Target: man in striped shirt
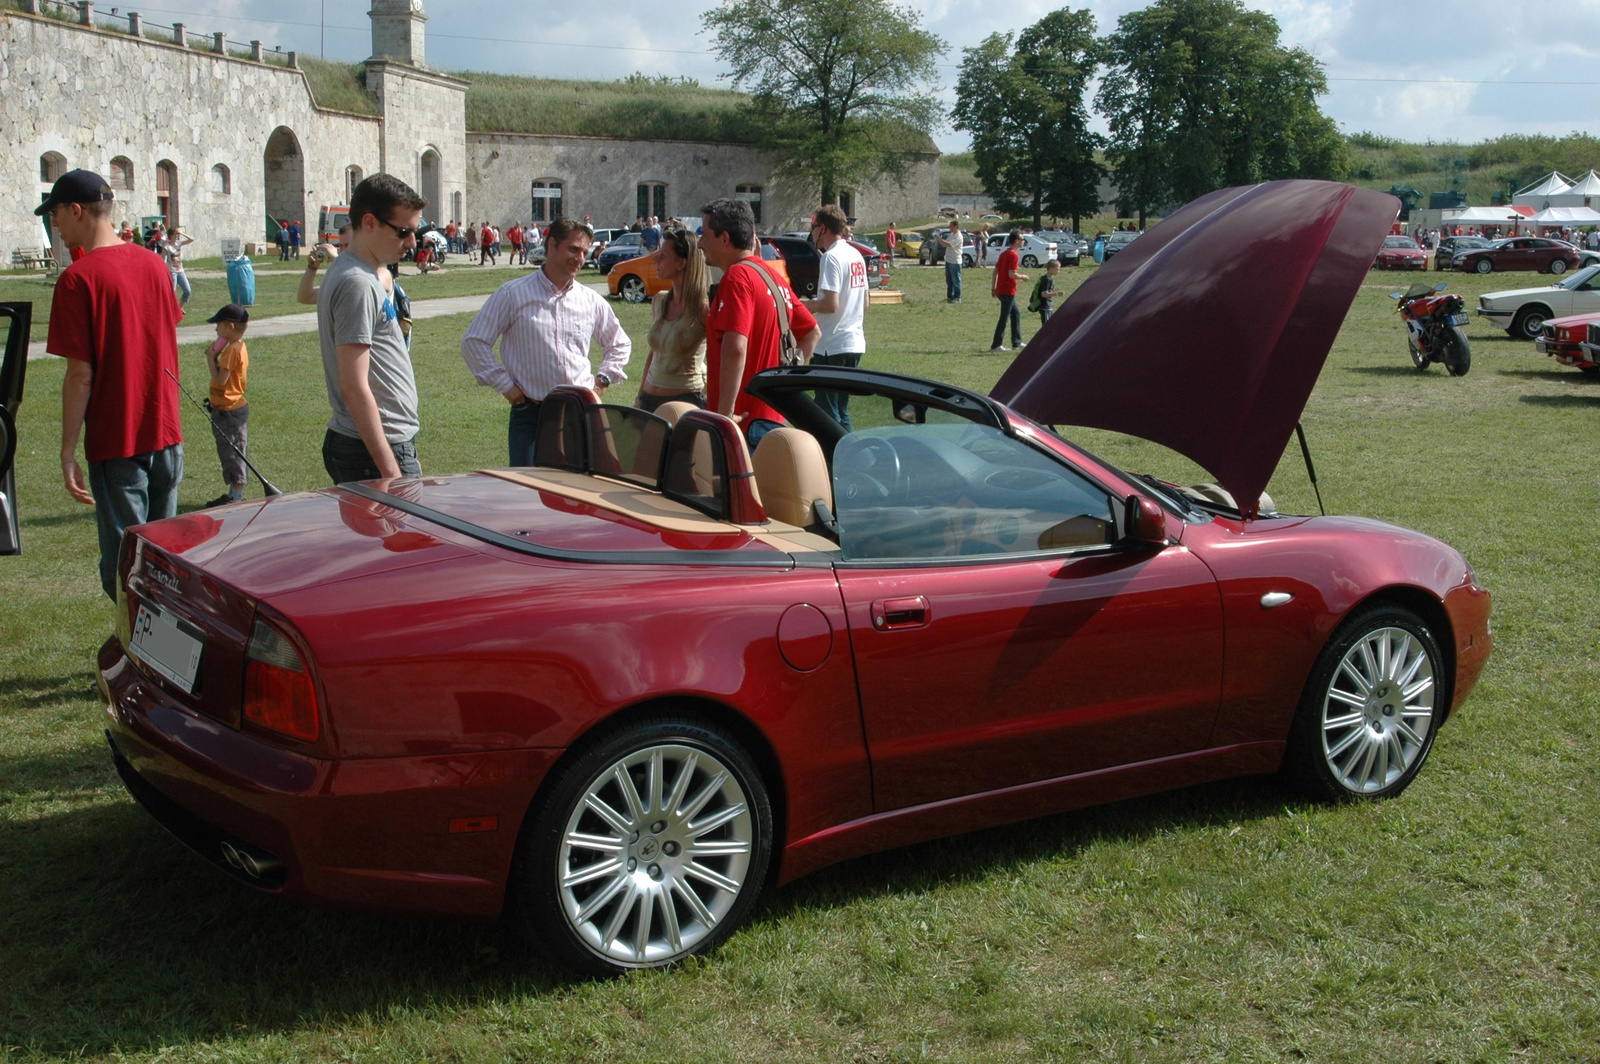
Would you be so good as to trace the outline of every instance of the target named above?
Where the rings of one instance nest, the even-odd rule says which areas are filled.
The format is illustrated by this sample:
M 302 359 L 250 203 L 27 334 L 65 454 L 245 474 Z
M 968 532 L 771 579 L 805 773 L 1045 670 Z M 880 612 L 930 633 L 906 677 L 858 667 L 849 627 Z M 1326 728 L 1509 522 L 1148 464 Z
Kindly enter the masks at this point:
M 611 384 L 626 379 L 624 369 L 631 354 L 631 343 L 605 298 L 574 279 L 584 263 L 594 233 L 587 224 L 563 217 L 550 225 L 545 263 L 540 269 L 504 284 L 489 298 L 463 337 L 460 351 L 478 383 L 496 389 L 511 405 L 508 429 L 509 463 L 514 466 L 531 465 L 539 404 L 552 388 L 568 384 L 589 387 L 602 396 Z M 599 372 L 593 372 L 590 360 L 591 341 L 599 341 L 603 353 Z

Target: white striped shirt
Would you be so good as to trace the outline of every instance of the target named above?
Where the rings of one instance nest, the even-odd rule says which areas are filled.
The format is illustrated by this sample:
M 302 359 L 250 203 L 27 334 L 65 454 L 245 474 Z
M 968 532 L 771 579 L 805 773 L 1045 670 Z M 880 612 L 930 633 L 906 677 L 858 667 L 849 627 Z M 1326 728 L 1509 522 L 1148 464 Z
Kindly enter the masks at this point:
M 570 384 L 593 388 L 595 383 L 590 361 L 591 340 L 599 341 L 603 351 L 600 369 L 615 383 L 627 378 L 624 369 L 631 355 L 631 342 L 605 298 L 576 280 L 559 291 L 542 268 L 501 286 L 486 302 L 463 337 L 460 349 L 464 360 L 478 382 L 506 395 L 515 385 L 531 399 L 540 400 L 557 386 Z M 498 360 L 493 348 L 499 342 Z

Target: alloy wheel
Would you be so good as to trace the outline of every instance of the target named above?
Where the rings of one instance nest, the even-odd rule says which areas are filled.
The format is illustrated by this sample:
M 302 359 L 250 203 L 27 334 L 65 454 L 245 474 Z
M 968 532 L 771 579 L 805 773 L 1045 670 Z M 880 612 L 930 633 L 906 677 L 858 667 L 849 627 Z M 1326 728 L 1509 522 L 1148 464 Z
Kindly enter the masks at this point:
M 1346 651 L 1333 673 L 1324 697 L 1321 718 L 1322 750 L 1330 774 L 1349 793 L 1357 795 L 1377 793 L 1398 782 L 1427 749 L 1434 716 L 1435 664 L 1427 647 L 1409 630 L 1390 626 L 1367 631 Z

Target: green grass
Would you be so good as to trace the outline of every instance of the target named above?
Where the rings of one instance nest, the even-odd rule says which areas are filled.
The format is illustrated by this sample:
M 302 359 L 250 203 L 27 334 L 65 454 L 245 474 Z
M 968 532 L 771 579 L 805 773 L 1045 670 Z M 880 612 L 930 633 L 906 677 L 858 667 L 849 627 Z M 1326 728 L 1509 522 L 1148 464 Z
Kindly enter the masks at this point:
M 1600 752 L 1600 624 L 1591 533 L 1600 495 L 1592 454 L 1600 386 L 1474 321 L 1472 373 L 1461 379 L 1411 369 L 1385 274 L 1372 274 L 1351 311 L 1304 416 L 1329 511 L 1382 517 L 1443 537 L 1464 551 L 1495 595 L 1496 652 L 1474 696 L 1442 732 L 1425 771 L 1401 799 L 1368 806 L 1309 806 L 1262 779 L 1208 786 L 904 849 L 825 870 L 770 894 L 720 952 L 682 969 L 600 983 L 575 981 L 507 942 L 495 928 L 305 909 L 251 894 L 186 853 L 129 800 L 108 765 L 91 667 L 111 617 L 96 580 L 93 517 L 62 491 L 57 464 L 59 361 L 34 363 L 21 419 L 20 487 L 26 555 L 0 560 L 0 1044 L 7 1059 L 137 1061 L 1038 1061 L 1593 1062 L 1600 1039 L 1600 810 L 1593 767 Z M 967 303 L 945 306 L 939 269 L 897 270 L 907 304 L 870 310 L 868 365 L 987 389 L 1005 364 L 986 350 L 994 316 L 986 271 L 966 271 Z M 326 411 L 314 342 L 299 336 L 252 343 L 252 455 L 287 490 L 324 484 L 318 451 Z M 434 473 L 502 461 L 505 404 L 474 385 L 456 353 L 466 317 L 420 322 L 414 355 L 422 394 L 421 462 Z M 188 411 L 184 509 L 216 494 L 220 474 L 203 423 Z M 1159 449 L 1107 433 L 1078 433 L 1088 446 L 1135 469 L 1194 475 Z M 1316 512 L 1297 453 L 1286 456 L 1270 488 L 1285 511 Z M 644 337 L 644 308 L 618 307 L 630 335 Z M 1507 279 L 1450 278 L 1467 297 Z M 185 351 L 185 381 L 200 385 L 197 352 Z M 1091 270 L 1063 270 L 1067 288 Z
M 366 89 L 364 83 L 365 68 L 363 63 L 347 63 L 328 61 L 302 54 L 297 59 L 311 89 L 314 102 L 320 107 L 360 114 L 378 116 L 380 112 L 375 99 Z

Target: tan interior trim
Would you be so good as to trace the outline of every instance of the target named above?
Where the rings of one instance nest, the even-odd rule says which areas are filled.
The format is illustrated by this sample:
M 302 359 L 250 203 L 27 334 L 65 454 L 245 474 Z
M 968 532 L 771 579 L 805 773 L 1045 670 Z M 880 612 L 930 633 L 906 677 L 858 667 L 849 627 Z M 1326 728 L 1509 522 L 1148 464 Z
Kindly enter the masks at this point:
M 532 473 L 506 469 L 479 469 L 480 473 L 541 490 L 550 491 L 669 531 L 704 534 L 754 534 L 759 529 L 738 525 L 711 517 L 652 490 L 587 474 L 560 470 L 542 469 Z

